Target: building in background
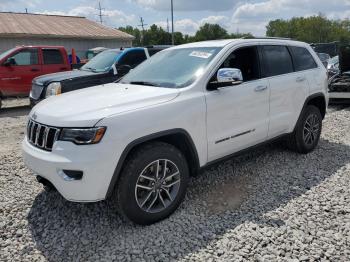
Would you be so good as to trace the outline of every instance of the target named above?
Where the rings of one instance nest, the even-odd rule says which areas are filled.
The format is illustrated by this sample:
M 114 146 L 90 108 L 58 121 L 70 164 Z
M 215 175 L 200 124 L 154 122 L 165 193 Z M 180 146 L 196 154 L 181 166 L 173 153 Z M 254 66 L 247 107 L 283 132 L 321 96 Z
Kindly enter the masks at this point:
M 55 45 L 64 46 L 69 54 L 73 47 L 80 58 L 85 58 L 87 50 L 97 47 L 115 48 L 132 46 L 132 41 L 134 37 L 128 34 L 115 29 L 110 28 L 89 20 L 84 17 L 35 14 L 0 12 L 0 51 L 1 53 L 16 46 L 23 45 Z

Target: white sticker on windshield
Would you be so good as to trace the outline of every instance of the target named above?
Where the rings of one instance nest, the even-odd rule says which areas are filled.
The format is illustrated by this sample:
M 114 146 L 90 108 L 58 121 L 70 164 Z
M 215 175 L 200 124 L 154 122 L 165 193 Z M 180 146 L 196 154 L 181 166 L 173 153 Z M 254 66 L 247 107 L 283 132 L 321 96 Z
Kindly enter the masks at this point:
M 195 51 L 191 52 L 189 56 L 191 56 L 201 58 L 207 59 L 212 56 L 212 53 L 205 52 L 199 51 Z

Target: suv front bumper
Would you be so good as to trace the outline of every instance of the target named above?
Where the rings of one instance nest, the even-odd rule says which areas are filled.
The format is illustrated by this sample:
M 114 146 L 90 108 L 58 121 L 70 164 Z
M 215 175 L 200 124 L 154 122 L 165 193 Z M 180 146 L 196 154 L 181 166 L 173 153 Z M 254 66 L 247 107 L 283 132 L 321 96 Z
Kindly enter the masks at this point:
M 109 152 L 102 150 L 101 144 L 82 146 L 77 146 L 70 142 L 58 141 L 55 144 L 51 152 L 45 151 L 32 146 L 25 137 L 22 143 L 22 149 L 24 161 L 29 168 L 36 174 L 50 181 L 65 199 L 75 202 L 96 202 L 105 199 L 108 188 L 115 169 L 115 159 L 112 160 Z M 71 179 L 67 179 L 63 170 L 82 171 L 83 175 L 81 179 L 77 180 Z

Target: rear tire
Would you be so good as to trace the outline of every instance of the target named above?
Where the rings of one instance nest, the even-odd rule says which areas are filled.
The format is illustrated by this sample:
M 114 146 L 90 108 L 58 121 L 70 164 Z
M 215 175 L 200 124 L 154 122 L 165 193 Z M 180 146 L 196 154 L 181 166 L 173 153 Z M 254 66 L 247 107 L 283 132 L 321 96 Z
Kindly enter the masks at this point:
M 189 169 L 186 160 L 181 151 L 172 145 L 161 142 L 153 142 L 140 147 L 129 156 L 122 171 L 120 179 L 114 191 L 114 197 L 117 202 L 118 209 L 121 214 L 136 224 L 147 225 L 163 220 L 175 211 L 184 199 L 189 178 Z
M 306 154 L 313 151 L 316 147 L 319 141 L 322 129 L 322 116 L 319 109 L 312 105 L 308 105 L 303 111 L 300 118 L 294 131 L 289 138 L 287 142 L 290 149 L 297 152 L 302 154 Z

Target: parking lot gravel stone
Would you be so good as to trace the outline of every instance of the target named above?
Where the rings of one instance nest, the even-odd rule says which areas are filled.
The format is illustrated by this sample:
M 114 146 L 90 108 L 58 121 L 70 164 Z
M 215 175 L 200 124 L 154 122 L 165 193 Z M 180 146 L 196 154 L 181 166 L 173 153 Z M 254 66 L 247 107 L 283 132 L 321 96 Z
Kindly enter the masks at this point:
M 67 202 L 56 191 L 46 192 L 36 180 L 32 172 L 25 167 L 21 156 L 20 143 L 24 136 L 25 122 L 30 108 L 23 106 L 19 108 L 5 108 L 0 111 L 0 261 L 350 261 L 350 107 L 331 107 L 325 121 L 320 144 L 314 152 L 308 155 L 300 155 L 289 151 L 280 143 L 272 144 L 214 166 L 191 180 L 188 193 L 184 202 L 176 212 L 166 220 L 150 226 L 138 226 L 122 219 L 111 201 L 85 204 Z

